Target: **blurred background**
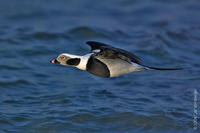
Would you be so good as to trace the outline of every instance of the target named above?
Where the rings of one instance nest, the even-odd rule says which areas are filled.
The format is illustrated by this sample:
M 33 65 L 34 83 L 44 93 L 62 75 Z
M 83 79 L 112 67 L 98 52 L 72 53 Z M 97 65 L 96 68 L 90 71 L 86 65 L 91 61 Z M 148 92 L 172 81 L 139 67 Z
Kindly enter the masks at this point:
M 195 125 L 194 121 L 196 116 L 199 121 L 200 107 L 200 94 L 193 93 L 200 90 L 200 56 L 200 0 L 103 0 L 99 1 L 89 0 L 33 0 L 11 0 L 13 1 L 0 0 L 0 93 L 0 133 L 78 133 L 136 133 L 140 132 L 147 133 L 163 133 L 167 132 L 174 133 L 185 133 L 198 132 L 200 129 L 200 121 Z M 149 71 L 137 72 L 111 79 L 102 78 L 94 76 L 84 71 L 81 71 L 74 68 L 50 64 L 50 60 L 55 58 L 59 54 L 64 52 L 74 54 L 82 55 L 88 53 L 91 49 L 84 43 L 89 40 L 104 42 L 129 51 L 139 56 L 146 65 L 161 67 L 182 67 L 186 69 L 179 71 Z M 195 110 L 193 105 L 197 104 L 198 115 L 194 114 Z M 197 101 L 193 98 L 197 96 Z

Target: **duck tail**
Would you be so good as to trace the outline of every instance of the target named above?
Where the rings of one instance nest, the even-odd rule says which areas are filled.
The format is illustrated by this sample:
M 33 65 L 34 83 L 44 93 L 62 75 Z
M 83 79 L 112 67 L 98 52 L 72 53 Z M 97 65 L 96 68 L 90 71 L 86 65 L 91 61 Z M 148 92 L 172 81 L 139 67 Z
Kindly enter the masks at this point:
M 148 66 L 144 66 L 146 70 L 161 70 L 159 71 L 166 70 L 183 70 L 183 68 L 160 68 Z

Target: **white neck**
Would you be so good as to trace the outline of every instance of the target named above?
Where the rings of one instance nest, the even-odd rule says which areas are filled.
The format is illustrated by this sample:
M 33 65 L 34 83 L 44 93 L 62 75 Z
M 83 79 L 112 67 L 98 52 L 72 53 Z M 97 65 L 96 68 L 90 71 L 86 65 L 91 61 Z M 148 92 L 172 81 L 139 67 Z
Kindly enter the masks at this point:
M 86 70 L 86 67 L 89 59 L 92 54 L 93 53 L 88 53 L 90 54 L 87 54 L 83 56 L 79 56 L 77 57 L 81 59 L 79 65 L 76 66 L 77 68 L 82 70 Z

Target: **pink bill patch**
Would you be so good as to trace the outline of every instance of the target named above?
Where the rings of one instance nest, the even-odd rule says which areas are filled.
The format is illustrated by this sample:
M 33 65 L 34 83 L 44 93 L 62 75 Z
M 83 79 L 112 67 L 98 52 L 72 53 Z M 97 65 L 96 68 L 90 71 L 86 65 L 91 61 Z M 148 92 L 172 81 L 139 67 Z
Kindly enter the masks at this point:
M 55 60 L 52 60 L 51 63 L 55 63 Z

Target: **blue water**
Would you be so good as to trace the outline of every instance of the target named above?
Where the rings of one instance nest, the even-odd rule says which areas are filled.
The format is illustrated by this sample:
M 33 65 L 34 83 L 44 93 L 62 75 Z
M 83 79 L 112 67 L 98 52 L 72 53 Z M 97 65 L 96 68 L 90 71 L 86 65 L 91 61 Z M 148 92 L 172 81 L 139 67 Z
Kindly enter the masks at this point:
M 0 133 L 140 133 L 187 133 L 200 131 L 200 94 L 197 95 L 198 122 L 197 126 L 197 130 L 194 130 L 194 90 L 200 91 L 200 0 L 194 0 L 103 0 L 99 1 L 89 0 L 42 0 L 15 0 L 9 1 L 1 0 L 0 3 L 0 118 Z M 82 55 L 88 53 L 90 48 L 84 43 L 89 40 L 98 41 L 112 44 L 113 46 L 125 49 L 139 56 L 146 65 L 161 67 L 183 67 L 186 69 L 179 71 L 147 71 L 137 72 L 115 78 L 109 79 L 94 76 L 84 71 L 52 64 L 48 61 L 55 58 L 59 54 L 64 52 L 74 54 Z

